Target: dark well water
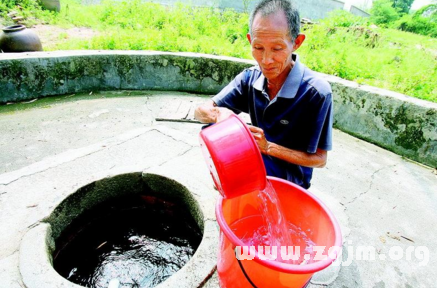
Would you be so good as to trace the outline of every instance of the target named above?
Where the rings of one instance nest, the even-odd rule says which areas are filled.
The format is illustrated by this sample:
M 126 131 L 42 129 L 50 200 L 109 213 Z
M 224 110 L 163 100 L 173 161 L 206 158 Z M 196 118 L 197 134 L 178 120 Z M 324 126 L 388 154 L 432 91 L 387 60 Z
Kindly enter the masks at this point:
M 179 205 L 151 196 L 130 196 L 121 199 L 117 199 L 101 205 L 92 211 L 80 217 L 68 227 L 58 239 L 56 245 L 57 249 L 54 253 L 54 267 L 57 272 L 70 281 L 86 287 L 108 287 L 109 282 L 113 279 L 118 279 L 121 287 L 154 287 L 182 268 L 195 252 L 200 243 L 202 236 L 199 228 L 189 213 Z

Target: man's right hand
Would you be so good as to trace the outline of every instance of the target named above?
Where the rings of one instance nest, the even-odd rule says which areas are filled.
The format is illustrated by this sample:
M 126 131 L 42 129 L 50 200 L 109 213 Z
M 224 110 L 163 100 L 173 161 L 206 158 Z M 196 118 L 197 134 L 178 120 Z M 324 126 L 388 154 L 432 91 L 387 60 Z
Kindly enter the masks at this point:
M 216 105 L 211 99 L 207 102 L 197 107 L 194 113 L 194 117 L 198 120 L 203 123 L 215 123 L 220 122 L 226 119 L 231 115 L 234 114 L 230 109 L 225 108 L 216 106 Z

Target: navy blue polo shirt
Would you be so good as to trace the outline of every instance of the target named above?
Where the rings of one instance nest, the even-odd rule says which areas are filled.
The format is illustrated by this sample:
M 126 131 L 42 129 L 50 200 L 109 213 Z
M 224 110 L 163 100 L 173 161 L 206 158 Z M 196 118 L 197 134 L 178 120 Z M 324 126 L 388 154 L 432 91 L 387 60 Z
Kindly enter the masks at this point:
M 267 140 L 291 149 L 313 153 L 319 148 L 323 150 L 332 150 L 332 131 L 333 113 L 332 92 L 329 83 L 316 73 L 303 65 L 296 54 L 293 55 L 295 63 L 280 91 L 274 99 L 270 101 L 267 91 L 267 82 L 258 66 L 246 69 L 216 95 L 211 99 L 220 107 L 227 107 L 237 114 L 244 112 L 249 113 L 253 125 L 263 129 Z M 305 188 L 309 188 L 313 169 L 309 167 L 299 166 L 268 155 L 262 155 L 266 169 L 267 175 L 274 176 L 293 182 Z

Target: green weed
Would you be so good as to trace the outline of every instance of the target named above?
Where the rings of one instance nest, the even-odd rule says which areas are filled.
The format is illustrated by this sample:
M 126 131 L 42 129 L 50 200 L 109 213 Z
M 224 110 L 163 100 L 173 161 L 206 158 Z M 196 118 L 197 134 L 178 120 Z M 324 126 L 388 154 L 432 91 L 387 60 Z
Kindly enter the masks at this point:
M 342 27 L 334 26 L 334 19 L 328 19 L 304 31 L 308 37 L 304 44 L 299 50 L 302 60 L 308 67 L 317 71 L 338 76 L 345 79 L 398 92 L 425 100 L 437 102 L 437 49 L 437 39 L 405 32 L 393 29 L 373 28 L 369 26 L 358 26 Z
M 248 14 L 227 10 L 222 11 L 214 8 L 199 8 L 181 4 L 171 7 L 138 0 L 122 1 L 104 0 L 100 5 L 82 5 L 80 0 L 62 0 L 61 13 L 50 13 L 36 9 L 24 9 L 25 13 L 31 13 L 41 21 L 63 27 L 89 27 L 100 32 L 96 36 L 87 40 L 70 38 L 62 33 L 60 43 L 48 48 L 54 50 L 96 49 L 101 50 L 147 50 L 195 52 L 252 59 L 250 46 L 246 38 L 248 30 Z M 340 10 L 318 24 L 302 27 L 307 37 L 303 45 L 298 51 L 302 60 L 309 68 L 324 73 L 335 75 L 348 80 L 391 90 L 429 101 L 437 102 L 437 39 L 392 29 L 371 26 L 368 19 L 357 17 Z

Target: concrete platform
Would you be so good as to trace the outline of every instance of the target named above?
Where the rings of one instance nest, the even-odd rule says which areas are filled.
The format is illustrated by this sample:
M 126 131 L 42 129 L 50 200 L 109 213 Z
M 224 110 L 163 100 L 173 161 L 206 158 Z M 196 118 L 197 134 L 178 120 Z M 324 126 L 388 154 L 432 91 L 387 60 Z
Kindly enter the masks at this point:
M 154 120 L 164 109 L 176 101 L 195 105 L 206 100 L 205 96 L 200 96 L 186 93 L 146 91 L 128 92 L 97 92 L 90 95 L 69 95 L 0 107 L 0 236 L 0 287 L 24 287 L 19 269 L 19 249 L 21 240 L 28 230 L 37 225 L 66 195 L 67 191 L 110 175 L 137 171 L 156 172 L 177 175 L 181 173 L 191 176 L 193 185 L 200 185 L 205 197 L 211 198 L 209 217 L 213 218 L 213 207 L 217 193 L 212 188 L 212 182 L 200 151 L 197 138 L 201 125 L 194 123 L 183 123 Z M 327 168 L 315 170 L 311 191 L 321 198 L 334 213 L 341 224 L 344 238 L 343 263 L 339 266 L 315 275 L 309 287 L 434 287 L 437 277 L 433 272 L 437 269 L 436 252 L 437 192 L 437 171 L 404 159 L 399 156 L 336 130 L 334 134 L 334 150 L 329 153 Z M 203 287 L 218 287 L 217 277 L 213 276 Z

